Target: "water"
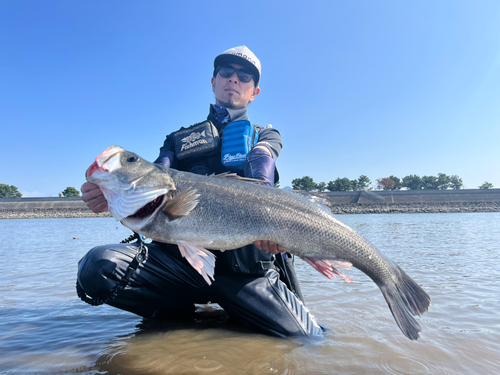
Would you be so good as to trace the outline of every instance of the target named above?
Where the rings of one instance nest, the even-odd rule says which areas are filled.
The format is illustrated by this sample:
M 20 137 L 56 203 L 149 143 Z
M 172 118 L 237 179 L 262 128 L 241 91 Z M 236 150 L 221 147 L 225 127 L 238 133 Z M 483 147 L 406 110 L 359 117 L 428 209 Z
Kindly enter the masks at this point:
M 308 306 L 318 320 L 332 329 L 323 339 L 313 342 L 294 339 L 284 340 L 257 334 L 228 325 L 214 306 L 201 307 L 203 319 L 191 324 L 146 321 L 139 317 L 106 306 L 92 307 L 78 300 L 74 287 L 78 260 L 92 247 L 99 244 L 119 242 L 131 233 L 111 218 L 87 219 L 0 220 L 0 374 L 342 374 L 500 374 L 500 270 L 500 213 L 455 214 L 342 215 L 340 219 L 353 227 L 399 264 L 431 294 L 432 302 L 429 312 L 419 319 L 423 329 L 420 340 L 413 342 L 405 338 L 396 325 L 380 292 L 373 282 L 356 269 L 346 273 L 356 280 L 349 284 L 341 280 L 328 280 L 299 260 L 297 271 Z

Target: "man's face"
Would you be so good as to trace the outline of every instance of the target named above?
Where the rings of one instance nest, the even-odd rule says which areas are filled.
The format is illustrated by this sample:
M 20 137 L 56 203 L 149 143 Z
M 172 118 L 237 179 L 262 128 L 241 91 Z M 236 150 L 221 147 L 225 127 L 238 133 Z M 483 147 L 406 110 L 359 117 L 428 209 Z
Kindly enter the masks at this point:
M 215 94 L 216 104 L 226 108 L 235 109 L 243 108 L 253 101 L 260 91 L 260 88 L 254 86 L 254 82 L 253 78 L 249 83 L 241 82 L 238 78 L 236 71 L 231 77 L 227 78 L 222 77 L 217 73 L 216 77 L 212 77 L 212 89 Z M 244 69 L 244 67 L 238 64 L 230 64 L 228 65 L 236 69 Z

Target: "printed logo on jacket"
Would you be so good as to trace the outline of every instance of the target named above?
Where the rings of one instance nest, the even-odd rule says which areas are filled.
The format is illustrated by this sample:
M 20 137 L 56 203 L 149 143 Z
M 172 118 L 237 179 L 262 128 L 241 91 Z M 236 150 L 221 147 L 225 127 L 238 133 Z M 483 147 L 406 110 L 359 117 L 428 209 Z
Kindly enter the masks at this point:
M 198 157 L 203 154 L 217 149 L 219 145 L 219 137 L 218 132 L 214 125 L 209 121 L 205 121 L 194 125 L 186 129 L 182 129 L 174 133 L 173 132 L 175 151 L 176 158 L 180 160 L 189 157 Z
M 193 132 L 188 136 L 184 138 L 181 139 L 182 142 L 181 151 L 188 150 L 199 145 L 203 144 L 207 144 L 208 142 L 206 139 L 206 132 L 205 130 L 201 132 Z M 203 136 L 203 139 L 199 139 L 202 138 Z

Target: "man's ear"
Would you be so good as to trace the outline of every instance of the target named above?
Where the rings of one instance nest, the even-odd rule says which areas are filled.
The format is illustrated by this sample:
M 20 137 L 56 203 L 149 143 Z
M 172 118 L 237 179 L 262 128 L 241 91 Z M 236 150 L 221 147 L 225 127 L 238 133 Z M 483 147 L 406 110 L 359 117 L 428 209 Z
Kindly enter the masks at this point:
M 253 89 L 253 91 L 252 95 L 249 100 L 249 103 L 253 101 L 260 92 L 260 88 L 258 87 L 257 87 Z
M 212 90 L 215 94 L 215 77 L 212 77 L 211 82 L 212 86 Z

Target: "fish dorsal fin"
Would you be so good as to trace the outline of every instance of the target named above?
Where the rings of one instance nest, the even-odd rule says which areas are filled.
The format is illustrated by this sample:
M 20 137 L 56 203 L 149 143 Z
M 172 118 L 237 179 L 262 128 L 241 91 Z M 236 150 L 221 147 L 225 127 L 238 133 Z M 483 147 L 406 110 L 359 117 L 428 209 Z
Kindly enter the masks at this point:
M 196 189 L 186 189 L 180 193 L 175 196 L 172 200 L 167 203 L 163 209 L 163 211 L 170 221 L 189 215 L 193 209 L 197 206 L 200 194 L 198 194 Z
M 249 182 L 258 184 L 262 184 L 266 183 L 264 181 L 252 178 L 242 177 L 235 173 L 231 172 L 225 172 L 223 173 L 210 175 L 210 177 L 216 178 L 227 179 L 231 179 Z
M 326 212 L 330 214 L 331 214 L 331 204 L 328 199 L 328 198 L 325 194 L 321 193 L 313 193 L 307 192 L 300 190 L 292 190 L 291 192 L 301 196 L 309 201 L 314 203 Z

